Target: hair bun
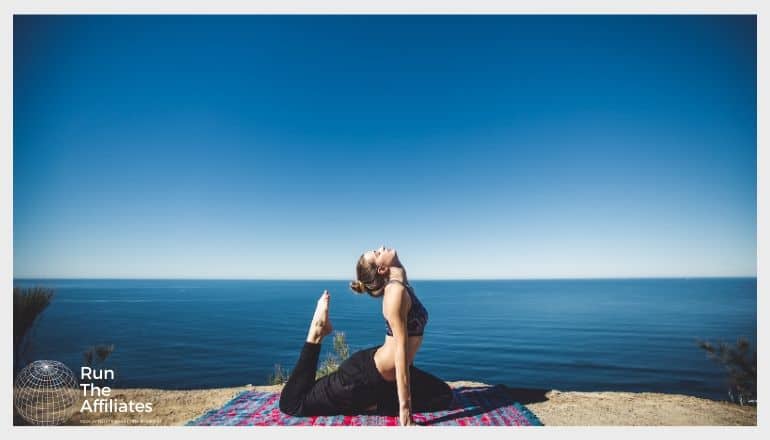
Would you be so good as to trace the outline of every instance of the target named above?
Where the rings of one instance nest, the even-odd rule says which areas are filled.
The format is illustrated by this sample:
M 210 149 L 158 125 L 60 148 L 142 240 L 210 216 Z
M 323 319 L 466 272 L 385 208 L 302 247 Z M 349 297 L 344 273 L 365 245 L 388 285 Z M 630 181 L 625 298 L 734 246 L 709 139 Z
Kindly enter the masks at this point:
M 350 288 L 354 291 L 358 293 L 364 293 L 365 289 L 364 285 L 361 281 L 357 280 L 350 282 Z

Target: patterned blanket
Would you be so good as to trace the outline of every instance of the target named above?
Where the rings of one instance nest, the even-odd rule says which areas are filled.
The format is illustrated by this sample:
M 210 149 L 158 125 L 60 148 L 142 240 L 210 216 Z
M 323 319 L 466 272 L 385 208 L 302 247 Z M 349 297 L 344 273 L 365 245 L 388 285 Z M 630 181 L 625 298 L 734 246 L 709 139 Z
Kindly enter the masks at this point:
M 298 417 L 290 416 L 281 412 L 278 407 L 279 393 L 271 392 L 243 391 L 221 408 L 210 411 L 187 423 L 188 426 L 214 425 L 245 426 L 290 425 L 315 426 L 398 426 L 398 417 L 379 415 L 373 412 L 353 415 Z M 485 387 L 461 387 L 452 389 L 456 397 L 455 402 L 450 409 L 436 412 L 423 412 L 413 414 L 413 418 L 418 425 L 451 425 L 466 426 L 470 425 L 497 426 L 543 426 L 539 419 L 525 407 L 512 399 L 503 385 Z

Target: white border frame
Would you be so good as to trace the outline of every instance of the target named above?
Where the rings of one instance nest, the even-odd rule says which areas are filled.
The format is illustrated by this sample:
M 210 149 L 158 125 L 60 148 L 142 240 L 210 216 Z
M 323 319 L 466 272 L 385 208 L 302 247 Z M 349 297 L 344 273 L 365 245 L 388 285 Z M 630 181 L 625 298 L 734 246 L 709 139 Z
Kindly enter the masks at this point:
M 277 1 L 236 1 L 110 0 L 46 1 L 9 1 L 0 5 L 3 12 L 0 31 L 0 57 L 5 60 L 0 77 L 2 81 L 2 109 L 0 116 L 0 265 L 3 289 L 10 299 L 13 279 L 12 142 L 13 86 L 12 27 L 14 14 L 450 14 L 757 14 L 757 20 L 757 262 L 758 295 L 757 302 L 758 369 L 763 372 L 767 354 L 766 296 L 770 294 L 768 237 L 770 189 L 770 159 L 764 127 L 768 127 L 768 91 L 760 78 L 769 78 L 767 66 L 768 17 L 764 13 L 769 9 L 760 1 L 734 1 L 632 0 L 548 1 L 453 0 L 437 1 L 422 0 L 334 1 L 291 0 Z M 2 356 L 4 361 L 0 374 L 5 380 L 6 398 L 0 399 L 6 435 L 37 435 L 78 438 L 103 435 L 130 438 L 134 436 L 173 434 L 199 438 L 212 435 L 272 438 L 276 436 L 318 435 L 320 429 L 331 438 L 352 438 L 364 435 L 378 438 L 410 436 L 437 435 L 459 438 L 479 434 L 502 438 L 512 436 L 573 436 L 643 438 L 662 435 L 674 437 L 689 434 L 716 436 L 747 435 L 756 439 L 769 424 L 764 404 L 758 407 L 758 427 L 631 427 L 615 428 L 603 427 L 494 428 L 402 428 L 398 431 L 386 428 L 298 428 L 276 427 L 253 428 L 117 427 L 12 427 L 11 337 L 7 333 L 3 340 Z M 3 320 L 12 333 L 12 307 L 3 307 Z M 760 373 L 758 395 L 765 397 L 769 389 Z

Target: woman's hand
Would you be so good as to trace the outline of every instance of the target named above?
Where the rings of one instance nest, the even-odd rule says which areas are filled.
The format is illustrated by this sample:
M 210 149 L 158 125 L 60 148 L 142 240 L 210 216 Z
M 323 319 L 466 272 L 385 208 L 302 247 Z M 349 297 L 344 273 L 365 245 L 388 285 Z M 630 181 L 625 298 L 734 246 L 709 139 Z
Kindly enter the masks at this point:
M 416 423 L 412 420 L 411 410 L 404 408 L 403 407 L 400 411 L 399 419 L 401 426 L 416 426 Z

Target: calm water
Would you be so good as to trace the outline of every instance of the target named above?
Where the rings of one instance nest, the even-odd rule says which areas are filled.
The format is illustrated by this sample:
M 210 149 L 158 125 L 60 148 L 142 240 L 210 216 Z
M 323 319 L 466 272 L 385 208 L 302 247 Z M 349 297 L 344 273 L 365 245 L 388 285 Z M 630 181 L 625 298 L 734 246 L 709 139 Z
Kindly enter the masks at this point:
M 447 380 L 472 380 L 518 387 L 570 390 L 615 390 L 673 392 L 726 400 L 725 374 L 696 346 L 696 339 L 735 341 L 741 335 L 756 343 L 756 278 L 726 279 L 467 281 L 411 281 L 430 315 L 425 341 L 415 364 Z M 203 388 L 265 383 L 276 362 L 291 369 L 304 339 L 317 297 L 325 287 L 332 293 L 331 318 L 335 329 L 345 332 L 352 351 L 382 343 L 384 331 L 380 300 L 350 293 L 344 281 L 54 280 L 15 280 L 15 286 L 41 285 L 56 288 L 55 298 L 36 326 L 29 359 L 58 359 L 76 370 L 82 363 L 82 352 L 88 346 L 100 343 L 114 344 L 116 348 L 105 366 L 116 370 L 115 387 Z

